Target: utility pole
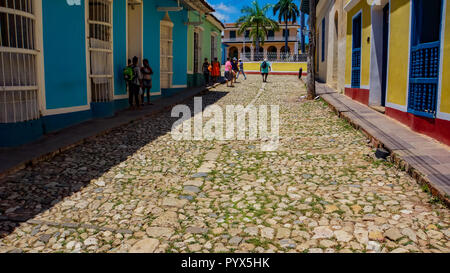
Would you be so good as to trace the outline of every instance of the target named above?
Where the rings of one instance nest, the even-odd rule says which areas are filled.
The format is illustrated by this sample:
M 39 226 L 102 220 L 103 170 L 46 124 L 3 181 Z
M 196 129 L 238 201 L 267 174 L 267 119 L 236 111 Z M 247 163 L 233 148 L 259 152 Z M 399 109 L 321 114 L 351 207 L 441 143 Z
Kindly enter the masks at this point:
M 316 10 L 317 0 L 309 0 L 309 26 L 310 30 L 309 41 L 309 55 L 308 68 L 307 91 L 307 99 L 313 100 L 316 96 L 315 79 L 316 45 Z

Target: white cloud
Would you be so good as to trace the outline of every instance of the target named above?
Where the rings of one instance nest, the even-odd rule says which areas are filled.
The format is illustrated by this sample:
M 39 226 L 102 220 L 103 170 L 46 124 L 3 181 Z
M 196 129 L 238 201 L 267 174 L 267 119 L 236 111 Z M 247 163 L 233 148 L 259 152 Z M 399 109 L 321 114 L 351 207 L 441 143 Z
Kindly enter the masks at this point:
M 236 7 L 232 6 L 228 6 L 221 2 L 221 3 L 213 5 L 211 6 L 216 10 L 213 14 L 220 20 L 224 22 L 229 22 L 232 20 L 231 19 L 230 15 L 233 14 L 239 13 L 238 9 Z
M 212 5 L 215 10 L 220 12 L 227 13 L 235 13 L 239 12 L 237 8 L 233 6 L 228 6 L 221 2 L 221 3 L 214 5 Z
M 230 17 L 229 16 L 222 13 L 215 11 L 217 12 L 212 13 L 221 21 L 224 22 L 228 22 L 230 21 Z

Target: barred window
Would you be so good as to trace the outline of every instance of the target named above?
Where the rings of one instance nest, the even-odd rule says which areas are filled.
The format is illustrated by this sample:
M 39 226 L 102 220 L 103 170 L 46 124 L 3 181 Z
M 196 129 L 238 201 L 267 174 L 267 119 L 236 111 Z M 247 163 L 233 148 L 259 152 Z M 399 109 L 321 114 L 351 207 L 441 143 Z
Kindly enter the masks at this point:
M 196 32 L 194 32 L 194 69 L 194 73 L 198 73 L 199 71 L 199 34 Z
M 89 41 L 90 63 L 90 78 L 92 102 L 107 102 L 113 99 L 113 63 L 112 30 L 112 0 L 89 0 L 89 14 L 88 18 L 89 30 Z
M 0 123 L 13 123 L 31 120 L 38 119 L 40 115 L 39 109 L 38 96 L 39 89 L 37 81 L 37 70 L 36 65 L 38 52 L 36 48 L 35 26 L 36 22 L 35 11 L 35 0 L 0 0 L 0 64 L 1 68 L 0 75 Z
M 211 61 L 215 59 L 217 56 L 217 46 L 216 37 L 212 35 L 211 38 Z
M 169 88 L 172 86 L 173 70 L 173 41 L 172 34 L 173 36 L 172 24 L 168 22 L 162 21 L 160 28 L 161 32 L 160 33 L 160 62 L 161 76 L 160 74 L 161 80 L 161 88 Z

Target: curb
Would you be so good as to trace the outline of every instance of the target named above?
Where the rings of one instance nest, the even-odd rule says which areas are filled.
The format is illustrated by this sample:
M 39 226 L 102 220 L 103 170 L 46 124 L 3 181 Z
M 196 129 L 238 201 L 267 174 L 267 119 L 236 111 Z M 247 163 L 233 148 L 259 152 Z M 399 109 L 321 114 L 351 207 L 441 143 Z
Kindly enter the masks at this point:
M 427 186 L 430 191 L 431 195 L 439 198 L 446 206 L 450 208 L 450 197 L 438 186 L 431 182 L 429 178 L 422 172 L 413 166 L 402 158 L 401 151 L 394 151 L 388 147 L 380 140 L 375 137 L 361 126 L 358 122 L 353 119 L 342 110 L 337 108 L 329 98 L 323 97 L 324 94 L 318 95 L 323 99 L 334 112 L 342 119 L 346 120 L 350 124 L 356 129 L 360 131 L 370 139 L 370 145 L 375 148 L 383 148 L 387 150 L 390 154 L 389 161 L 395 165 L 398 169 L 403 170 L 409 174 L 418 184 L 423 186 Z

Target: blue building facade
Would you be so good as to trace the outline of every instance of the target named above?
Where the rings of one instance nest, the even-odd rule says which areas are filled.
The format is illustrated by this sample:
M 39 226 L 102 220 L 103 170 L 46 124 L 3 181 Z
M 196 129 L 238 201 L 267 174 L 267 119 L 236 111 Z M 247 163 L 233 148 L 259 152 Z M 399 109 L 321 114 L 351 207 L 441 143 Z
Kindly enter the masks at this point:
M 18 146 L 37 139 L 44 135 L 93 118 L 109 117 L 129 106 L 127 87 L 123 77 L 123 70 L 127 64 L 127 60 L 137 56 L 141 65 L 142 58 L 148 59 L 154 73 L 151 94 L 152 101 L 164 96 L 174 94 L 187 87 L 187 61 L 188 11 L 197 8 L 182 1 L 180 7 L 177 0 L 144 0 L 140 1 L 122 0 L 66 0 L 62 1 L 46 0 L 24 0 L 20 6 L 7 6 L 16 1 L 0 1 L 2 17 L 7 19 L 15 17 L 15 20 L 26 22 L 20 25 L 6 22 L 10 29 L 1 28 L 0 58 L 5 72 L 0 74 L 0 147 Z

